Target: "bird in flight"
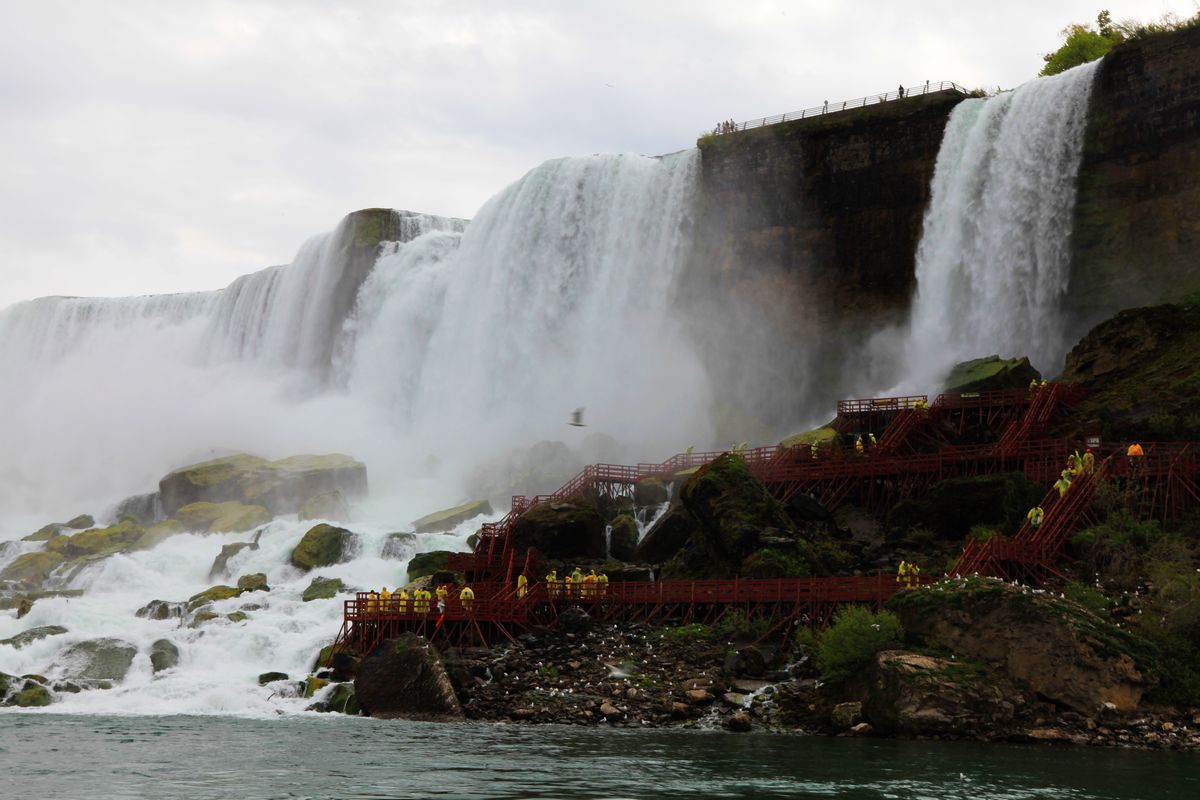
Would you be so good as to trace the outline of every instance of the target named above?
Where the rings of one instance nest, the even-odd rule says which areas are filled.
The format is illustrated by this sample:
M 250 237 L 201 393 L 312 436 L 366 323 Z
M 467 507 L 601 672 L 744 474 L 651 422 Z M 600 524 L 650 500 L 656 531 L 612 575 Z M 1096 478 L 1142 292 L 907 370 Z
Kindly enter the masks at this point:
M 585 408 L 581 407 L 575 410 L 571 415 L 571 421 L 567 424 L 579 427 L 587 426 L 582 421 L 584 409 Z

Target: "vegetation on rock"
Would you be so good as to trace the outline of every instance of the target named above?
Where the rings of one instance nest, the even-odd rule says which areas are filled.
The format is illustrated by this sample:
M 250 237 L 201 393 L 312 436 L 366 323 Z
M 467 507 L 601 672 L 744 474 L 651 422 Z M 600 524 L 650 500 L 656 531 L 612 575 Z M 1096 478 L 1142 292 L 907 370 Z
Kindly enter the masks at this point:
M 328 566 L 346 560 L 355 538 L 353 533 L 343 528 L 336 527 L 325 523 L 321 523 L 308 530 L 293 550 L 290 559 L 292 565 L 306 571 L 321 566 Z
M 889 611 L 872 612 L 869 608 L 858 606 L 844 606 L 838 610 L 830 627 L 822 633 L 817 641 L 816 662 L 823 675 L 832 680 L 843 680 L 857 673 L 871 663 L 876 653 L 903 643 L 904 631 L 897 617 Z

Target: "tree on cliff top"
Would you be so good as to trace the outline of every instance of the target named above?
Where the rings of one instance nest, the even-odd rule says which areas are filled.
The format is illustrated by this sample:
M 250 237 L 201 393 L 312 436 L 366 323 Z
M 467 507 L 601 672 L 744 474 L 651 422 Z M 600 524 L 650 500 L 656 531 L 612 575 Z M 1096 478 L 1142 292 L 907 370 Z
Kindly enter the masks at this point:
M 1055 51 L 1044 55 L 1045 65 L 1038 75 L 1043 76 L 1054 75 L 1085 63 L 1101 58 L 1114 46 L 1122 42 L 1139 39 L 1152 35 L 1200 26 L 1200 12 L 1190 18 L 1182 18 L 1172 12 L 1167 12 L 1159 19 L 1144 23 L 1133 20 L 1124 20 L 1115 24 L 1108 10 L 1102 10 L 1097 17 L 1095 27 L 1090 25 L 1072 24 L 1063 29 L 1064 44 Z

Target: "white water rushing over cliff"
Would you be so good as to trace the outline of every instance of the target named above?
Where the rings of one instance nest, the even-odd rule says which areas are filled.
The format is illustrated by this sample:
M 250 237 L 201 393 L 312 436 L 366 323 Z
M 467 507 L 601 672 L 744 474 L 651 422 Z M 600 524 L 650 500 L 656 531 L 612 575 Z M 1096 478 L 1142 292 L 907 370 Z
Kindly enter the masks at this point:
M 57 693 L 53 711 L 264 714 L 302 709 L 310 702 L 257 686 L 256 675 L 275 669 L 302 678 L 340 625 L 341 598 L 304 603 L 299 597 L 315 575 L 343 578 L 350 588 L 403 584 L 412 552 L 462 548 L 481 518 L 447 533 L 417 535 L 414 546 L 399 553 L 385 546 L 388 532 L 411 530 L 411 519 L 470 498 L 464 475 L 483 487 L 507 490 L 508 450 L 551 438 L 563 444 L 536 451 L 535 465 L 555 481 L 604 450 L 612 457 L 658 457 L 705 438 L 708 394 L 701 366 L 669 314 L 676 271 L 685 256 L 698 155 L 691 151 L 668 157 L 601 156 L 548 162 L 490 200 L 471 223 L 402 213 L 390 221 L 398 233 L 366 267 L 356 261 L 352 223 L 307 242 L 292 264 L 247 275 L 219 292 L 121 299 L 46 298 L 0 311 L 0 368 L 9 390 L 0 394 L 0 567 L 45 545 L 18 540 L 44 523 L 90 511 L 101 525 L 122 497 L 154 489 L 157 479 L 175 467 L 238 450 L 272 458 L 306 452 L 346 452 L 367 463 L 372 497 L 354 510 L 355 549 L 349 562 L 305 574 L 287 562 L 292 549 L 312 523 L 281 516 L 262 530 L 257 549 L 246 548 L 231 559 L 227 576 L 209 576 L 222 545 L 251 540 L 252 534 L 178 534 L 150 549 L 118 553 L 52 579 L 46 588 L 83 590 L 82 596 L 41 598 L 24 620 L 0 611 L 0 640 L 41 625 L 68 629 L 20 649 L 0 644 L 0 672 L 64 678 L 72 671 L 62 654 L 73 643 L 111 636 L 137 647 L 131 671 L 113 689 Z M 133 613 L 151 600 L 182 601 L 214 584 L 265 572 L 272 590 L 214 603 L 221 617 L 194 629 L 179 621 L 139 619 Z M 154 675 L 148 654 L 157 639 L 169 639 L 181 650 L 179 666 Z M 586 406 L 585 429 L 565 425 L 577 406 Z
M 963 100 L 951 114 L 937 161 L 930 202 L 917 255 L 917 291 L 907 349 L 906 381 L 915 388 L 936 385 L 955 362 L 995 353 L 1004 357 L 1027 356 L 1038 369 L 1052 372 L 1060 367 L 1066 349 L 1060 304 L 1068 288 L 1071 234 L 1078 172 L 1096 61 L 1053 77 L 1038 79 L 992 98 Z

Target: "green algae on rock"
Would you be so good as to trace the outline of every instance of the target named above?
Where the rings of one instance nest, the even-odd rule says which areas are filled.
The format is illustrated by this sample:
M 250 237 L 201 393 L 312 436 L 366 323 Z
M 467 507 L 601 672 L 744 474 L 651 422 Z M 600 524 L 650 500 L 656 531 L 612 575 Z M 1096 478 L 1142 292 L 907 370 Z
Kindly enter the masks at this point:
M 1042 376 L 1030 363 L 1028 358 L 1001 359 L 997 354 L 958 363 L 954 366 L 944 382 L 944 392 L 973 392 L 1014 388 L 1026 389 L 1032 380 L 1039 380 Z
M 298 568 L 306 571 L 317 567 L 331 565 L 346 560 L 354 543 L 354 534 L 343 528 L 336 527 L 325 523 L 321 523 L 308 530 L 290 554 L 290 563 Z
M 477 500 L 429 514 L 413 522 L 415 533 L 429 533 L 450 531 L 463 522 L 478 516 L 493 514 L 492 508 L 487 500 Z

